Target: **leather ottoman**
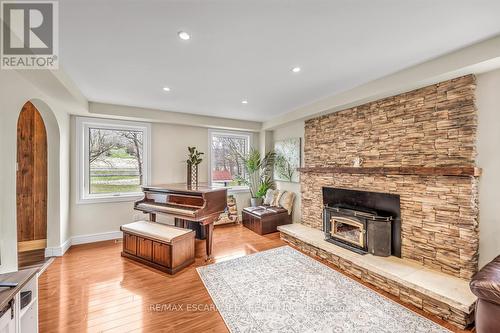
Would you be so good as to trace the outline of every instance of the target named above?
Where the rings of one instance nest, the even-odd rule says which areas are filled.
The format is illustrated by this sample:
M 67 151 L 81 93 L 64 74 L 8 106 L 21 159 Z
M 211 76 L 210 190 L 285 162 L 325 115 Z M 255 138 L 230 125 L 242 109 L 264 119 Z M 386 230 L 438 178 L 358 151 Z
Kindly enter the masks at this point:
M 242 216 L 242 222 L 245 227 L 261 235 L 277 232 L 277 228 L 278 226 L 292 223 L 292 217 L 289 215 L 287 210 L 281 207 L 271 206 L 259 206 L 255 207 L 248 207 L 243 209 Z

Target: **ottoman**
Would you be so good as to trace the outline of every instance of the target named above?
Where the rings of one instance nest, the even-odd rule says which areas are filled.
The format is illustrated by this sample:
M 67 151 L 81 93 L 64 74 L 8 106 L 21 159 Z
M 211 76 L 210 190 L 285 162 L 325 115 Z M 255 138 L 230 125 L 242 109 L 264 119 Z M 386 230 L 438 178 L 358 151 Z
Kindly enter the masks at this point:
M 242 225 L 260 235 L 276 232 L 278 226 L 292 223 L 292 217 L 287 210 L 281 207 L 273 206 L 259 206 L 255 207 L 247 207 L 242 210 Z
M 121 253 L 122 256 L 136 261 L 170 274 L 174 274 L 195 261 L 195 232 L 188 229 L 179 228 L 154 222 L 144 221 L 133 222 L 120 227 L 123 233 L 123 249 Z

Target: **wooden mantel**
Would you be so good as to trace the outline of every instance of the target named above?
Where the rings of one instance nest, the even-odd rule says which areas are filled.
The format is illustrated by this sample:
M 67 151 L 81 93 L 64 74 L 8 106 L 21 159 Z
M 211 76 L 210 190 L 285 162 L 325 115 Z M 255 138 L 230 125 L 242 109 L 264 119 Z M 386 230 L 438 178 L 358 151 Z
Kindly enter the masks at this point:
M 302 173 L 336 173 L 359 174 L 382 175 L 408 175 L 431 176 L 447 176 L 470 177 L 479 177 L 481 174 L 481 168 L 475 167 L 304 167 L 296 169 Z

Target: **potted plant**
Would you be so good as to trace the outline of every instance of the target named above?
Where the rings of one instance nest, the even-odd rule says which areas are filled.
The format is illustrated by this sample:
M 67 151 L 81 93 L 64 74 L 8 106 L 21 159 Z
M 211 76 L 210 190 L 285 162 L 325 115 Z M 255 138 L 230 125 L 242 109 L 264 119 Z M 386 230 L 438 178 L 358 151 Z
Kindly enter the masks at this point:
M 190 186 L 198 186 L 198 166 L 202 161 L 202 155 L 205 153 L 197 151 L 196 147 L 188 147 L 188 153 L 189 151 L 187 162 L 187 185 Z
M 274 182 L 271 177 L 273 168 L 274 167 L 275 153 L 271 152 L 266 153 L 264 157 L 262 157 L 259 151 L 253 148 L 246 154 L 243 154 L 239 152 L 236 153 L 242 161 L 246 174 L 246 178 L 239 177 L 238 180 L 243 184 L 248 185 L 251 195 L 251 206 L 257 206 L 262 204 L 262 199 L 265 195 L 268 189 L 274 188 Z

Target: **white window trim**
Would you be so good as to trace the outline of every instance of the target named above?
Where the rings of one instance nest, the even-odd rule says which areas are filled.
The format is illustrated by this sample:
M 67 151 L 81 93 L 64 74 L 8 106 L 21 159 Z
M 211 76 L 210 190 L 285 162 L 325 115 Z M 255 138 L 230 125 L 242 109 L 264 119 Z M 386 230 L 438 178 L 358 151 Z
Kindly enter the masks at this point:
M 85 117 L 76 117 L 75 131 L 76 135 L 76 150 L 77 156 L 76 161 L 77 163 L 76 168 L 78 180 L 77 184 L 76 203 L 81 204 L 111 202 L 130 201 L 136 200 L 142 196 L 142 192 L 125 193 L 97 194 L 89 194 L 89 181 L 88 177 L 89 173 L 89 165 L 88 161 L 89 147 L 89 136 L 87 135 L 89 127 L 122 130 L 136 130 L 143 132 L 143 168 L 144 172 L 143 179 L 143 185 L 149 185 L 149 179 L 151 172 L 150 164 L 151 140 L 151 125 L 147 123 Z
M 212 183 L 212 172 L 214 165 L 212 159 L 212 139 L 213 135 L 221 135 L 239 137 L 243 137 L 248 139 L 248 146 L 247 148 L 249 152 L 253 145 L 253 133 L 249 132 L 224 130 L 213 129 L 209 129 L 208 134 L 208 152 L 209 150 L 208 157 L 208 182 L 211 187 Z M 249 192 L 248 186 L 227 186 L 228 192 L 231 193 Z

